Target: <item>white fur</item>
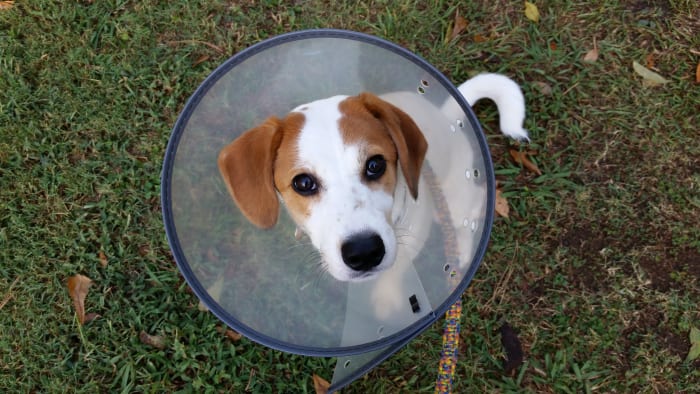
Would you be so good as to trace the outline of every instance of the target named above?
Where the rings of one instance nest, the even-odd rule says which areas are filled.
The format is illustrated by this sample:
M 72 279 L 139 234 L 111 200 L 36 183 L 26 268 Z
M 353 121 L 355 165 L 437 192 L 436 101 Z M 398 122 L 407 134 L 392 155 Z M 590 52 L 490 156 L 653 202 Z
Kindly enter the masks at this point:
M 522 127 L 525 117 L 525 100 L 520 88 L 512 79 L 500 74 L 487 73 L 485 74 L 480 74 L 468 80 L 459 86 L 459 90 L 471 107 L 480 99 L 487 98 L 495 102 L 497 106 L 500 118 L 500 127 L 502 132 L 506 135 L 517 140 L 529 140 L 528 131 Z
M 320 200 L 313 205 L 313 209 L 305 223 L 299 223 L 321 255 L 324 266 L 331 275 L 342 281 L 356 281 L 369 278 L 391 266 L 396 258 L 397 243 L 393 228 L 388 219 L 393 203 L 393 196 L 381 190 L 373 190 L 363 183 L 359 177 L 364 167 L 364 159 L 360 157 L 361 145 L 347 145 L 343 142 L 338 125 L 341 114 L 337 105 L 348 96 L 336 96 L 300 106 L 295 111 L 305 113 L 306 121 L 300 133 L 298 143 L 299 153 L 297 165 L 306 169 L 315 176 L 320 184 Z M 365 272 L 352 270 L 343 261 L 340 250 L 342 243 L 351 236 L 368 230 L 377 233 L 384 241 L 385 253 L 382 262 L 371 270 Z

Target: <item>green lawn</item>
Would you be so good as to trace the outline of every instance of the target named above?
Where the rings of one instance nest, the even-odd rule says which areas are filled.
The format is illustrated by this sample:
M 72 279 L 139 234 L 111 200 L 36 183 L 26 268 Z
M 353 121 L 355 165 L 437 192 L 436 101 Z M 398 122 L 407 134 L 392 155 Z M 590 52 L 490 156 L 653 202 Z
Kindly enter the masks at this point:
M 160 210 L 160 168 L 171 129 L 187 98 L 213 69 L 237 52 L 267 37 L 299 29 L 326 27 L 352 29 L 389 39 L 421 55 L 458 84 L 477 71 L 503 72 L 522 84 L 528 103 L 527 125 L 541 176 L 520 168 L 509 156 L 510 142 L 499 136 L 495 107 L 480 103 L 475 110 L 488 134 L 499 183 L 510 204 L 510 219 L 497 218 L 487 256 L 463 299 L 462 335 L 454 392 L 700 392 L 700 361 L 686 361 L 691 327 L 700 328 L 700 90 L 695 74 L 700 57 L 700 8 L 695 0 L 534 1 L 542 15 L 538 24 L 526 19 L 522 1 L 214 1 L 40 0 L 16 1 L 11 9 L 0 9 L 0 392 L 313 392 L 312 374 L 331 379 L 334 360 L 282 354 L 244 339 L 233 341 L 221 333 L 222 322 L 202 311 L 177 270 L 165 238 Z M 405 348 L 342 392 L 365 393 L 432 392 L 439 362 L 441 321 Z M 503 352 L 498 329 L 505 320 L 518 331 L 526 361 L 510 375 L 502 371 Z M 85 310 L 101 316 L 80 327 L 65 282 L 76 273 L 93 279 Z M 635 60 L 671 81 L 651 88 L 631 68 Z M 456 10 L 469 24 L 457 38 L 448 40 Z M 140 341 L 140 332 L 164 337 L 162 350 Z M 596 45 L 600 54 L 596 62 L 583 62 L 583 56 Z

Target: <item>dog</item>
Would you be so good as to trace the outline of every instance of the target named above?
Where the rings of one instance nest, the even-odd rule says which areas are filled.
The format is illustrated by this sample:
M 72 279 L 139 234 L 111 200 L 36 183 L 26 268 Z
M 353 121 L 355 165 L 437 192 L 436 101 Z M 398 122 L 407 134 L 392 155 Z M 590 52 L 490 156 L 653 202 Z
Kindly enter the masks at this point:
M 320 254 L 323 269 L 340 282 L 359 282 L 376 278 L 400 261 L 411 261 L 426 238 L 434 204 L 421 175 L 425 161 L 429 162 L 433 173 L 444 175 L 441 187 L 448 189 L 464 179 L 464 167 L 471 165 L 469 157 L 462 157 L 457 149 L 468 142 L 463 138 L 427 140 L 424 131 L 434 127 L 449 128 L 445 122 L 463 113 L 455 99 L 444 103 L 441 108 L 426 108 L 429 104 L 415 92 L 397 92 L 378 96 L 366 91 L 355 96 L 338 95 L 299 105 L 282 118 L 272 116 L 259 125 L 245 132 L 222 149 L 218 157 L 218 167 L 230 195 L 246 219 L 261 229 L 274 227 L 283 204 L 297 226 L 298 232 L 306 235 Z M 498 108 L 502 134 L 518 140 L 529 140 L 527 130 L 522 127 L 525 117 L 525 101 L 519 86 L 509 78 L 499 74 L 480 74 L 467 81 L 457 88 L 471 106 L 483 97 L 493 100 Z M 456 228 L 475 208 L 465 201 L 464 207 L 450 212 Z M 468 260 L 470 251 L 465 245 L 462 260 Z M 411 234 L 406 242 L 398 242 L 405 234 Z M 455 157 L 453 161 L 443 160 L 445 156 Z

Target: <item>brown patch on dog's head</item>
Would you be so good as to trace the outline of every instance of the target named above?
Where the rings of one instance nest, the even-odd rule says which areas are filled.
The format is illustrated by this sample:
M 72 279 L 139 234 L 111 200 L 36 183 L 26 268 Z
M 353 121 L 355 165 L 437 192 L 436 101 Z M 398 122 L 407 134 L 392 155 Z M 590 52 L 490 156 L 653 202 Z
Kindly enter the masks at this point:
M 304 123 L 304 115 L 299 113 L 293 113 L 282 119 L 272 117 L 267 119 L 263 124 L 247 131 L 221 150 L 218 159 L 218 167 L 230 194 L 246 218 L 255 225 L 261 228 L 269 228 L 275 225 L 279 214 L 279 204 L 276 192 L 275 175 L 276 169 L 285 167 L 291 160 L 293 148 L 288 148 L 294 141 Z
M 370 93 L 365 92 L 357 96 L 346 99 L 340 105 L 340 110 L 344 115 L 340 122 L 340 126 L 345 140 L 349 142 L 362 141 L 367 147 L 367 159 L 374 154 L 383 154 L 388 163 L 394 163 L 391 167 L 395 172 L 395 164 L 397 157 L 413 199 L 417 198 L 420 172 L 428 145 L 422 133 L 410 116 L 395 106 Z M 393 191 L 393 185 L 384 182 L 383 186 Z M 395 176 L 386 178 L 395 180 Z
M 375 182 L 362 181 L 370 188 L 381 188 L 389 194 L 393 194 L 396 183 L 396 168 L 398 156 L 397 149 L 392 139 L 386 129 L 386 125 L 381 120 L 376 118 L 365 106 L 363 102 L 356 97 L 351 97 L 340 103 L 340 110 L 343 115 L 339 122 L 340 129 L 342 138 L 345 144 L 358 146 L 360 150 L 360 165 L 363 171 L 366 161 L 375 156 L 382 156 L 387 164 L 386 170 L 383 176 Z
M 293 127 L 288 127 L 283 131 L 284 136 L 278 149 L 273 172 L 275 186 L 279 192 L 287 208 L 287 210 L 296 223 L 300 223 L 310 214 L 311 206 L 317 199 L 318 195 L 307 196 L 303 196 L 294 190 L 293 185 L 294 178 L 298 175 L 306 173 L 314 175 L 312 170 L 298 166 L 300 162 L 298 145 L 299 135 L 303 126 L 305 117 L 302 113 L 295 113 L 288 114 L 287 118 L 293 125 Z

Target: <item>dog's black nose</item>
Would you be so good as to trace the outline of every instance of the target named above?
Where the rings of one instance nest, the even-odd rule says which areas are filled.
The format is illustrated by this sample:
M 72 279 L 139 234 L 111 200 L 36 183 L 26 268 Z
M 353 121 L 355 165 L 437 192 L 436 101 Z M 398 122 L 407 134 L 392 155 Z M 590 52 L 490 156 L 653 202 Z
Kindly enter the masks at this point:
M 341 245 L 341 253 L 343 260 L 347 266 L 356 271 L 367 271 L 379 265 L 385 253 L 385 248 L 381 237 L 375 233 L 361 233 L 352 236 Z

